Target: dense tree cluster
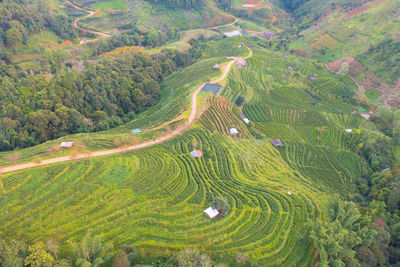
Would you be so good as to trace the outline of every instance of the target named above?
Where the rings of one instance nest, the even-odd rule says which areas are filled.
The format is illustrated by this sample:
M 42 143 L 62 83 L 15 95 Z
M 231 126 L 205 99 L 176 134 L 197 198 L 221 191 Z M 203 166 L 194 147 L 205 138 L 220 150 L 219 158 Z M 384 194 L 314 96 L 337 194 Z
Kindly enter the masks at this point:
M 0 46 L 3 45 L 8 47 L 12 47 L 26 43 L 26 42 L 30 34 L 38 33 L 46 28 L 49 28 L 62 38 L 67 39 L 73 39 L 77 37 L 77 34 L 75 30 L 72 26 L 72 22 L 68 17 L 61 15 L 55 15 L 51 13 L 45 2 L 25 0 L 21 3 L 17 3 L 13 1 L 6 1 L 0 2 Z
M 400 145 L 400 111 L 396 111 L 386 107 L 379 107 L 371 119 L 382 131 L 386 136 L 367 140 L 360 151 L 361 156 L 365 158 L 368 164 L 368 169 L 366 174 L 356 181 L 359 192 L 353 196 L 353 201 L 359 204 L 365 214 L 370 214 L 374 218 L 377 225 L 381 225 L 382 227 L 377 228 L 377 237 L 373 240 L 372 245 L 367 248 L 361 247 L 357 250 L 362 256 L 360 262 L 365 266 L 383 266 L 400 264 L 400 165 L 395 163 L 395 151 Z
M 130 23 L 132 24 L 127 24 L 120 27 L 120 30 L 127 30 L 123 34 L 114 36 L 108 39 L 104 39 L 97 43 L 91 43 L 90 45 L 92 49 L 93 56 L 99 55 L 105 52 L 108 52 L 120 47 L 129 46 L 157 47 L 164 45 L 168 41 L 173 41 L 179 38 L 180 36 L 179 32 L 175 29 L 167 27 L 162 31 L 153 29 L 147 32 L 143 32 L 138 29 L 134 23 Z
M 330 201 L 327 208 L 328 220 L 318 220 L 313 223 L 310 236 L 319 252 L 320 262 L 320 266 L 360 266 L 359 260 L 363 258 L 356 252 L 356 248 L 364 247 L 368 249 L 375 237 L 377 233 L 374 229 L 372 221 L 370 217 L 361 215 L 356 205 L 352 202 L 343 202 L 336 198 Z
M 31 244 L 27 244 L 17 240 L 5 240 L 0 238 L 0 266 L 11 267 L 20 267 L 24 266 L 39 267 L 95 267 L 102 266 L 123 267 L 138 266 L 137 263 L 143 260 L 138 257 L 135 247 L 122 245 L 119 250 L 113 251 L 114 246 L 110 243 L 104 243 L 102 236 L 93 234 L 89 230 L 80 242 L 72 242 L 62 243 L 55 239 L 51 239 L 46 242 L 40 241 Z M 173 254 L 168 258 L 163 257 L 153 261 L 151 266 L 170 267 L 196 267 L 201 266 L 205 267 L 218 266 L 222 265 L 212 265 L 212 260 L 208 255 L 197 248 L 186 248 Z
M 233 4 L 233 0 L 215 0 L 216 3 L 218 7 L 222 8 L 220 9 L 228 10 L 232 8 Z
M 151 57 L 140 53 L 135 53 L 116 58 L 105 57 L 95 64 L 88 66 L 81 74 L 72 69 L 56 73 L 51 80 L 45 75 L 29 75 L 13 66 L 0 66 L 0 137 L 0 151 L 26 147 L 70 133 L 85 132 L 102 130 L 117 126 L 130 119 L 157 100 L 160 89 L 159 81 L 175 70 L 176 64 L 169 58 L 180 59 L 172 54 L 162 54 Z

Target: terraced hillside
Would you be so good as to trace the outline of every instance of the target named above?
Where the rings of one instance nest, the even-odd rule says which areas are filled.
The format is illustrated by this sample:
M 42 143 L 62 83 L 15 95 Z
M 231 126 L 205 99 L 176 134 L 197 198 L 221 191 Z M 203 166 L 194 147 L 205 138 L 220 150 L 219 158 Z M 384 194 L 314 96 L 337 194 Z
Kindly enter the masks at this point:
M 399 1 L 384 0 L 367 1 L 362 5 L 346 11 L 340 9 L 330 12 L 326 12 L 315 24 L 299 33 L 299 37 L 294 39 L 290 46 L 291 49 L 311 57 L 316 57 L 325 62 L 328 62 L 348 55 L 355 56 L 367 51 L 369 47 L 371 47 L 385 40 L 393 39 L 398 40 L 398 30 L 400 26 L 400 13 L 399 9 L 400 5 Z
M 380 135 L 373 125 L 358 117 L 350 114 L 354 108 L 342 100 L 350 97 L 353 93 L 350 88 L 354 88 L 351 80 L 328 75 L 311 62 L 300 61 L 295 57 L 287 57 L 274 53 L 268 53 L 255 49 L 255 55 L 248 61 L 249 65 L 241 71 L 233 72 L 223 95 L 232 101 L 239 96 L 245 97 L 246 102 L 243 108 L 243 113 L 250 119 L 253 128 L 262 133 L 265 137 L 283 140 L 284 146 L 279 149 L 282 156 L 290 166 L 299 171 L 314 182 L 320 190 L 346 194 L 349 181 L 353 181 L 362 174 L 363 170 L 362 162 L 356 154 L 365 135 Z M 313 74 L 319 74 L 314 80 L 307 79 Z M 353 129 L 352 133 L 347 133 L 345 129 Z M 288 65 L 294 70 L 287 70 Z
M 271 51 L 255 46 L 246 66 L 240 71 L 235 67 L 231 72 L 219 96 L 203 95 L 208 106 L 192 129 L 177 137 L 164 143 L 121 154 L 80 161 L 67 162 L 0 175 L 0 236 L 7 238 L 20 238 L 27 241 L 47 240 L 55 236 L 62 241 L 80 239 L 89 228 L 97 233 L 101 232 L 118 247 L 125 245 L 135 245 L 140 255 L 165 256 L 173 251 L 192 246 L 199 247 L 229 264 L 239 252 L 261 266 L 312 266 L 315 262 L 315 250 L 308 238 L 309 222 L 325 216 L 323 211 L 328 198 L 337 193 L 347 195 L 349 182 L 363 175 L 363 163 L 357 153 L 364 136 L 380 135 L 373 125 L 350 113 L 355 109 L 348 100 L 353 94 L 354 83 L 350 79 L 330 74 L 324 67 L 312 61 Z M 243 38 L 231 38 L 211 43 L 201 61 L 172 75 L 164 82 L 160 102 L 123 127 L 104 133 L 87 134 L 84 140 L 103 138 L 111 147 L 113 138 L 128 134 L 129 129 L 159 126 L 179 115 L 188 104 L 188 96 L 195 86 L 218 73 L 212 70 L 213 64 L 224 62 L 223 55 L 245 56 L 249 50 L 235 47 L 241 43 L 257 45 L 255 41 Z M 210 220 L 202 213 L 218 195 L 226 198 L 231 206 L 231 212 L 225 217 Z M 235 126 L 240 132 L 239 138 L 230 137 L 227 130 Z M 194 160 L 189 153 L 194 149 L 200 149 L 204 156 Z M 272 146 L 271 141 L 274 137 L 281 139 L 284 146 L 277 148 Z M 244 124 L 238 115 L 240 110 L 251 120 L 250 125 Z M 237 107 L 234 103 L 238 95 L 245 98 L 244 106 Z M 94 139 L 93 147 L 103 144 Z M 347 128 L 354 129 L 351 133 L 344 132 Z M 315 73 L 314 80 L 307 79 Z
M 83 26 L 96 29 L 112 33 L 117 27 L 131 23 L 137 23 L 142 30 L 147 31 L 154 28 L 161 29 L 167 26 L 179 29 L 191 29 L 208 27 L 230 22 L 232 21 L 232 17 L 211 6 L 204 10 L 196 10 L 186 11 L 169 9 L 161 4 L 152 4 L 148 1 L 140 0 L 107 0 L 101 1 L 81 0 L 77 0 L 76 3 L 83 7 L 97 11 L 97 15 L 80 21 Z
M 307 264 L 312 254 L 309 246 L 300 245 L 298 239 L 306 234 L 306 222 L 319 214 L 319 203 L 315 199 L 316 195 L 305 182 L 299 179 L 299 174 L 290 168 L 270 144 L 259 141 L 234 141 L 219 135 L 213 135 L 203 129 L 196 129 L 165 144 L 112 157 L 58 165 L 2 176 L 1 221 L 1 235 L 19 237 L 32 241 L 49 238 L 55 234 L 62 239 L 79 238 L 89 227 L 98 232 L 104 232 L 107 238 L 119 244 L 131 244 L 140 247 L 154 247 L 158 249 L 177 249 L 193 245 L 203 247 L 213 253 L 223 252 L 229 254 L 244 253 L 263 263 L 278 265 L 284 262 Z M 204 216 L 202 212 L 216 196 L 225 196 L 232 205 L 232 212 L 225 218 L 211 221 Z M 195 161 L 189 154 L 195 139 L 198 148 L 204 152 L 204 157 Z M 287 195 L 287 190 L 291 190 L 293 194 Z

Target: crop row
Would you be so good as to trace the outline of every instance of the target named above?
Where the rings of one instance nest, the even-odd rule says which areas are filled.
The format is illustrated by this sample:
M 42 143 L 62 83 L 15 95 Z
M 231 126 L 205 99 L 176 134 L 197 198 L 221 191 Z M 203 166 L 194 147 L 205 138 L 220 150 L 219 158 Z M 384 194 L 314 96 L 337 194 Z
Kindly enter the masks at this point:
M 239 139 L 235 141 L 221 135 L 212 135 L 207 131 L 199 128 L 164 144 L 115 156 L 52 166 L 1 176 L 6 193 L 0 200 L 1 225 L 0 232 L 2 236 L 12 235 L 31 241 L 50 238 L 56 234 L 61 240 L 78 238 L 90 227 L 96 232 L 104 232 L 106 237 L 120 244 L 129 244 L 146 247 L 155 245 L 176 250 L 188 246 L 200 246 L 214 253 L 222 252 L 235 254 L 239 252 L 246 254 L 259 261 L 274 265 L 282 264 L 293 253 L 307 257 L 311 252 L 308 247 L 297 246 L 297 236 L 305 234 L 305 222 L 318 215 L 313 192 L 309 192 L 306 185 L 299 181 L 272 147 L 266 143 L 258 144 Z M 202 212 L 216 196 L 224 196 L 231 205 L 231 212 L 225 217 L 211 221 L 204 216 Z M 194 147 L 203 151 L 203 158 L 193 159 L 189 153 Z M 294 191 L 291 197 L 285 192 L 289 189 Z M 246 150 L 247 158 L 242 155 Z M 21 184 L 17 189 L 14 184 Z

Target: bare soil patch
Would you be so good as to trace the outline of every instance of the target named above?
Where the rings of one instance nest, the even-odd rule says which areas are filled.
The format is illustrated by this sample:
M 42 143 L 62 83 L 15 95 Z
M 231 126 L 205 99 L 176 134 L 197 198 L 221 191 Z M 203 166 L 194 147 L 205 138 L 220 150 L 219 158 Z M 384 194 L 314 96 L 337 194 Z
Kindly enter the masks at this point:
M 338 72 L 340 68 L 343 63 L 348 63 L 349 65 L 349 74 L 352 75 L 355 73 L 360 72 L 365 72 L 365 68 L 364 68 L 363 64 L 353 57 L 351 56 L 347 56 L 342 58 L 341 58 L 331 62 L 327 64 L 329 68 L 335 72 Z

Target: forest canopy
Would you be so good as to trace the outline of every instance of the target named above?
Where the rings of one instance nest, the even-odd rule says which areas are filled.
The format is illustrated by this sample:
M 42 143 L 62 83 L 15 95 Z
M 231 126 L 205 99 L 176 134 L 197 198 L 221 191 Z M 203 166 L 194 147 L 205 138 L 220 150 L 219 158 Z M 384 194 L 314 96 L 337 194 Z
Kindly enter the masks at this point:
M 17 67 L 4 65 L 0 67 L 0 126 L 1 132 L 0 151 L 31 146 L 52 139 L 71 133 L 96 131 L 108 129 L 121 124 L 126 120 L 132 119 L 135 115 L 151 105 L 158 99 L 160 88 L 159 82 L 177 68 L 176 64 L 169 58 L 180 58 L 181 56 L 154 55 L 153 57 L 140 53 L 131 53 L 118 58 L 105 57 L 96 63 L 89 66 L 81 73 L 73 69 L 58 72 L 50 79 L 45 75 L 28 75 Z
M 27 43 L 28 37 L 32 34 L 38 33 L 47 28 L 51 30 L 64 39 L 75 39 L 77 36 L 77 31 L 73 28 L 71 19 L 61 14 L 52 14 L 45 2 L 41 1 L 37 2 L 33 2 L 26 0 L 22 1 L 18 1 L 20 4 L 13 1 L 8 1 L 0 2 L 0 46 L 12 47 Z

